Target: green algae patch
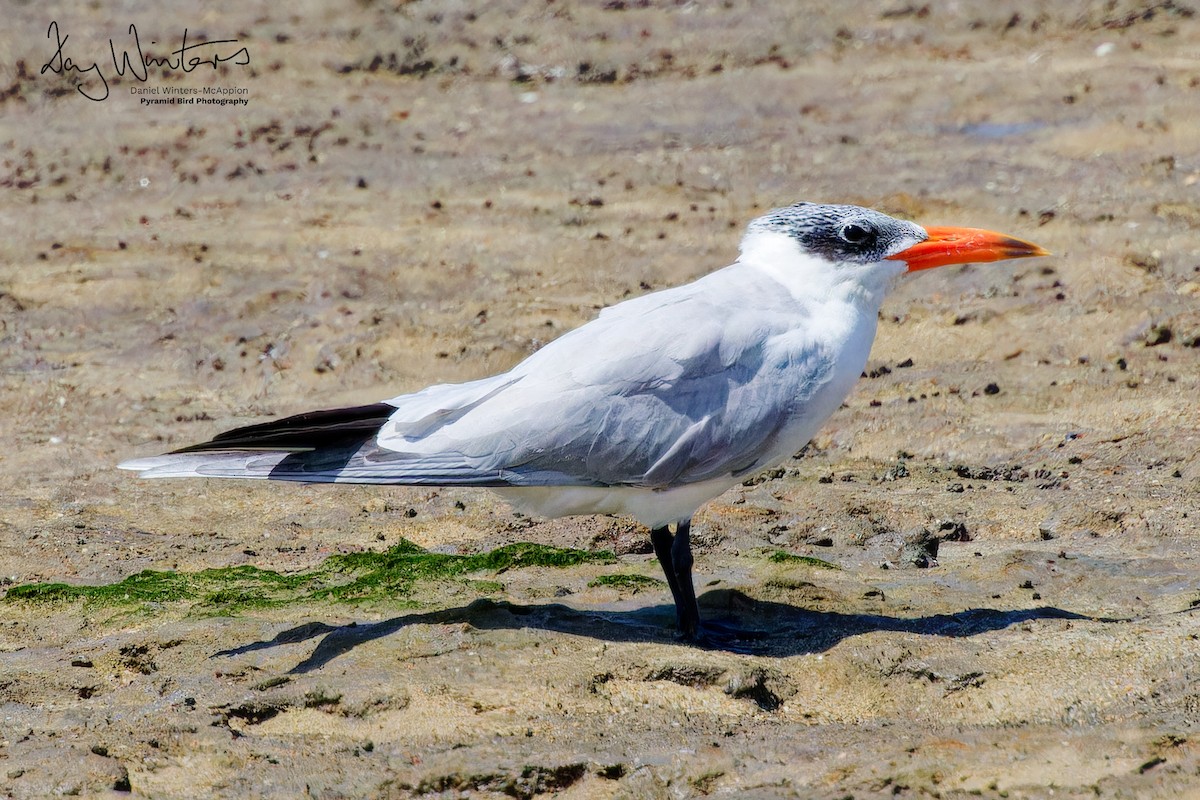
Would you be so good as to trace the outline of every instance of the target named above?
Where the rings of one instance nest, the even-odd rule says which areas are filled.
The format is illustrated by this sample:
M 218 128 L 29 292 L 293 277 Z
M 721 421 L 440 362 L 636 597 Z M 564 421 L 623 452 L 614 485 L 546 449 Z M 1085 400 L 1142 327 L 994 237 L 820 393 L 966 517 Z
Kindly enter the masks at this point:
M 589 587 L 609 587 L 621 590 L 626 590 L 635 593 L 644 590 L 659 590 L 665 584 L 664 580 L 637 574 L 611 574 L 599 576 L 589 583 Z
M 800 564 L 822 569 L 838 570 L 841 568 L 830 562 L 815 557 L 792 554 L 781 550 L 777 550 L 768 557 L 770 562 L 780 564 Z
M 32 584 L 15 586 L 9 589 L 4 599 L 10 601 L 53 602 L 68 602 L 80 599 L 108 604 L 148 602 L 161 602 L 186 599 L 195 592 L 189 584 L 191 576 L 170 572 L 145 570 L 116 583 L 96 586 L 80 586 L 61 583 Z
M 431 553 L 404 539 L 385 551 L 333 555 L 313 570 L 292 574 L 284 574 L 247 565 L 190 572 L 145 570 L 112 584 L 90 586 L 59 583 L 30 584 L 11 587 L 3 598 L 3 602 L 50 603 L 82 602 L 97 606 L 123 606 L 189 602 L 205 613 L 228 613 L 255 607 L 274 607 L 312 600 L 330 600 L 347 603 L 404 600 L 421 581 L 456 580 L 502 588 L 498 581 L 472 581 L 464 577 L 477 573 L 496 574 L 523 567 L 567 568 L 589 563 L 611 564 L 617 559 L 610 551 L 594 552 L 557 548 L 525 542 L 512 544 L 485 553 L 469 555 Z
M 389 596 L 409 594 L 417 581 L 452 579 L 473 573 L 486 572 L 496 574 L 522 567 L 568 568 L 587 563 L 614 563 L 616 557 L 609 551 L 594 552 L 550 547 L 526 542 L 510 544 L 482 554 L 462 555 L 431 553 L 406 540 L 384 552 L 364 552 L 332 556 L 322 567 L 327 573 L 354 576 L 349 580 L 316 590 L 312 596 L 319 598 L 328 597 L 345 601 L 379 599 Z

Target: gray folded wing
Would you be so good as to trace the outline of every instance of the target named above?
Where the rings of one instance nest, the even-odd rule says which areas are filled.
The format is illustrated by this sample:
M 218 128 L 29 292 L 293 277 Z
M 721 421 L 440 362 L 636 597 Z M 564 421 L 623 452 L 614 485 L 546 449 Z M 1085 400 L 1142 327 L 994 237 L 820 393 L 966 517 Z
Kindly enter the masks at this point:
M 820 343 L 795 337 L 798 309 L 781 302 L 775 285 L 763 285 L 760 299 L 743 283 L 738 288 L 743 298 L 761 301 L 730 306 L 727 293 L 702 281 L 686 287 L 640 298 L 606 310 L 598 319 L 547 346 L 495 382 L 502 387 L 446 425 L 412 434 L 406 426 L 406 398 L 395 398 L 397 424 L 385 425 L 375 443 L 379 450 L 365 453 L 363 458 L 386 472 L 389 462 L 413 478 L 434 482 L 521 486 L 572 485 L 628 485 L 658 488 L 751 471 L 771 449 L 779 432 L 829 378 L 833 362 Z

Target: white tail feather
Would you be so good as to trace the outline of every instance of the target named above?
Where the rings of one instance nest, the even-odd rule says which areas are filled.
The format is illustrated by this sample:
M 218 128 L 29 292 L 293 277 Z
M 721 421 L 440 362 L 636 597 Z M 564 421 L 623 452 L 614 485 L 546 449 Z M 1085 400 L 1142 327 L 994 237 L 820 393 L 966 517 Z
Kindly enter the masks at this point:
M 161 455 L 130 460 L 118 464 L 118 468 L 139 472 L 141 478 L 168 478 L 201 477 L 259 479 L 269 479 L 271 471 L 290 453 L 284 452 L 199 452 Z

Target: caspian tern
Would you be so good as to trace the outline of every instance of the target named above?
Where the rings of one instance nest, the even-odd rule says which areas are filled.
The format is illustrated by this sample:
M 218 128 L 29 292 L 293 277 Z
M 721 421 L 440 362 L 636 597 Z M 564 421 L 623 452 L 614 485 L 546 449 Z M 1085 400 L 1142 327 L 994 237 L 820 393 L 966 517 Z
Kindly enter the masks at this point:
M 754 474 L 774 467 L 800 450 L 844 400 L 867 362 L 883 297 L 901 274 L 937 266 L 1049 255 L 1038 245 L 986 230 L 921 226 L 857 206 L 801 203 L 771 211 L 749 223 L 736 262 L 686 285 L 641 296 L 604 309 L 597 318 L 551 342 L 505 373 L 467 383 L 438 385 L 371 405 L 311 412 L 224 432 L 211 441 L 118 465 L 147 477 L 203 477 L 453 487 L 489 487 L 522 511 L 550 517 L 589 514 L 629 515 L 646 526 L 674 600 L 681 637 L 702 643 L 726 641 L 735 634 L 701 622 L 691 575 L 690 519 L 701 505 Z

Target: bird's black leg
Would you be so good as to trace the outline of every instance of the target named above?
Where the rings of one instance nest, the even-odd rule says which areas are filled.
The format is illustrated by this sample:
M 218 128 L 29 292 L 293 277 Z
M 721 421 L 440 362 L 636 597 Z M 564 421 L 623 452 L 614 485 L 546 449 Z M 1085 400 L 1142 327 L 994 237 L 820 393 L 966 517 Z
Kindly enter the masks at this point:
M 717 622 L 701 623 L 697 599 L 691 573 L 694 561 L 690 544 L 690 519 L 678 523 L 674 536 L 666 526 L 651 530 L 651 539 L 655 553 L 662 567 L 675 604 L 678 628 L 681 637 L 702 646 L 713 646 L 738 652 L 750 652 L 736 642 L 746 639 L 764 639 L 763 632 L 742 629 L 736 626 Z
M 667 526 L 662 526 L 651 531 L 651 540 L 655 554 L 663 570 L 677 611 L 678 622 L 681 630 L 683 626 L 679 585 L 672 562 L 672 547 L 674 537 Z
M 657 557 L 665 575 L 676 607 L 678 628 L 684 638 L 695 641 L 699 628 L 699 611 L 691 575 L 693 560 L 690 545 L 690 521 L 683 521 L 677 524 L 676 532 L 673 536 L 667 526 L 651 530 L 651 540 Z
M 677 524 L 677 529 L 671 545 L 671 564 L 676 586 L 675 596 L 680 632 L 685 638 L 696 639 L 700 628 L 699 610 L 691 573 L 694 561 L 690 545 L 690 520 L 685 520 Z

